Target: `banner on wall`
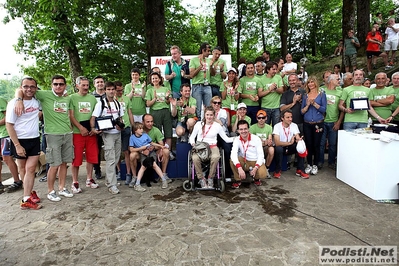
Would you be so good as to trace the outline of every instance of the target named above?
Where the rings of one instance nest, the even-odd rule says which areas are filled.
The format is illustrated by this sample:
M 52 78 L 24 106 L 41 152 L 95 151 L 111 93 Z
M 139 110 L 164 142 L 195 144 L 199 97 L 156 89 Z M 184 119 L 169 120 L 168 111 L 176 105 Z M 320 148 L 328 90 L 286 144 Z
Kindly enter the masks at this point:
M 152 57 L 151 58 L 151 68 L 155 67 L 159 67 L 161 69 L 162 75 L 163 77 L 164 75 L 166 64 L 171 58 L 171 56 L 154 56 Z M 224 60 L 225 60 L 227 69 L 231 67 L 232 66 L 231 55 L 229 54 L 223 54 L 219 57 Z M 190 59 L 195 57 L 199 55 L 182 55 L 181 57 L 186 60 L 190 60 Z M 212 55 L 210 55 L 209 58 L 212 58 Z

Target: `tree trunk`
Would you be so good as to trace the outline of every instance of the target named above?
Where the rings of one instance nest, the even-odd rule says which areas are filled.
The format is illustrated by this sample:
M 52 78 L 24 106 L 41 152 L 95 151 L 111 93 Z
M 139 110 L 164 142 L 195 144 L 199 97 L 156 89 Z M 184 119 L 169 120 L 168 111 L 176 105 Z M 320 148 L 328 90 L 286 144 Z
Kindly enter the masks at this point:
M 71 76 L 73 84 L 74 85 L 77 78 L 78 77 L 82 75 L 83 75 L 83 71 L 81 67 L 79 52 L 75 44 L 73 44 L 73 47 L 69 47 L 69 46 L 64 48 L 69 58 L 69 67 L 71 72 Z
M 357 0 L 357 37 L 359 40 L 361 47 L 364 48 L 366 44 L 365 40 L 367 36 L 367 34 L 370 29 L 370 0 Z M 365 49 L 361 49 L 361 50 L 364 54 Z
M 228 54 L 229 52 L 228 45 L 227 41 L 225 37 L 225 29 L 224 10 L 226 2 L 225 0 L 218 0 L 216 4 L 216 10 L 215 19 L 216 27 L 217 45 L 221 47 L 223 51 L 223 53 Z
M 343 0 L 342 13 L 342 37 L 343 41 L 348 35 L 347 34 L 349 30 L 354 29 L 355 13 L 355 0 Z M 341 65 L 344 66 L 343 56 L 342 59 Z M 344 67 L 342 67 L 342 71 L 345 71 Z
M 288 34 L 288 0 L 282 0 L 281 10 L 280 12 L 279 2 L 277 6 L 279 21 L 280 35 L 281 45 L 281 56 L 284 57 L 288 52 L 287 42 Z
M 151 56 L 162 55 L 166 55 L 166 47 L 165 24 L 165 18 L 164 5 L 163 0 L 143 0 L 144 4 L 144 13 L 146 33 L 146 45 L 148 56 L 148 66 L 150 69 L 150 62 Z
M 243 18 L 242 10 L 243 0 L 237 0 L 237 42 L 236 40 L 237 57 L 236 59 L 238 63 L 238 59 L 239 60 L 241 56 L 240 51 L 240 43 L 242 24 L 242 16 Z
M 264 14 L 263 1 L 261 0 L 258 1 L 259 7 L 259 11 L 261 18 L 260 25 L 261 23 L 261 34 L 263 50 L 264 51 L 268 50 L 266 48 L 265 32 L 264 25 Z

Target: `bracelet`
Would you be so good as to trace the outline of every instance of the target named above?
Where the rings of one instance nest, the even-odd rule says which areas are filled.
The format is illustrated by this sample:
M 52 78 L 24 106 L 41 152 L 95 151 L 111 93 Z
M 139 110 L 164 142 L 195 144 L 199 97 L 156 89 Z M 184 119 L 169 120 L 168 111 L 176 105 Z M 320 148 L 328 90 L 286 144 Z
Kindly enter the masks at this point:
M 18 143 L 13 145 L 16 147 L 20 146 L 20 143 Z

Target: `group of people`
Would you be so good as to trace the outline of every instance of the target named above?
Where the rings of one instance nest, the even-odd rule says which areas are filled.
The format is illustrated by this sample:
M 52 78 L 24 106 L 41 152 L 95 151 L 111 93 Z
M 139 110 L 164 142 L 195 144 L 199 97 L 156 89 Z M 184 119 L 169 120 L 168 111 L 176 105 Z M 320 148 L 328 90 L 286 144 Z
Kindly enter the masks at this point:
M 399 122 L 398 96 L 399 84 L 399 72 L 392 75 L 393 87 L 386 87 L 387 77 L 385 73 L 376 74 L 377 87 L 373 90 L 363 86 L 365 73 L 360 69 L 341 77 L 339 72 L 326 72 L 323 77 L 325 85 L 321 87 L 314 76 L 306 77 L 305 83 L 298 77 L 297 66 L 288 53 L 285 62 L 281 57 L 271 62 L 268 51 L 254 62 L 245 61 L 245 71 L 239 79 L 239 71 L 233 67 L 228 68 L 220 56 L 222 52 L 219 47 L 214 48 L 212 59 L 208 58 L 212 47 L 207 43 L 202 43 L 198 55 L 189 61 L 182 59 L 180 47 L 172 46 L 170 50 L 172 58 L 166 65 L 164 79 L 159 68 L 152 68 L 149 77 L 149 84 L 140 81 L 140 70 L 136 68 L 131 69 L 131 83 L 124 85 L 120 82 L 106 82 L 102 76 L 95 77 L 93 81 L 95 92 L 89 93 L 89 79 L 80 76 L 75 80 L 77 93 L 70 95 L 66 94 L 66 79 L 58 74 L 53 77 L 51 90 L 38 90 L 36 81 L 29 77 L 23 78 L 15 98 L 6 105 L 4 101 L 0 101 L 0 108 L 4 128 L 0 129 L 3 160 L 7 163 L 14 178 L 14 184 L 8 189 L 24 188 L 24 194 L 20 205 L 22 209 L 40 209 L 40 199 L 33 190 L 34 175 L 40 152 L 39 121 L 42 114 L 45 122 L 44 131 L 47 143 L 46 160 L 50 167 L 47 174 L 48 190 L 47 198 L 51 201 L 61 201 L 61 196 L 69 198 L 82 191 L 78 179 L 79 168 L 86 157 L 86 187 L 94 189 L 99 187 L 95 179 L 102 178 L 100 164 L 100 151 L 103 147 L 106 164 L 106 185 L 110 194 L 118 194 L 117 177 L 121 155 L 124 155 L 126 166 L 126 184 L 138 191 L 146 191 L 140 184 L 146 168 L 153 168 L 161 180 L 161 187 L 166 189 L 171 181 L 166 172 L 169 160 L 174 156 L 171 151 L 173 126 L 180 141 L 194 145 L 196 141 L 204 141 L 210 145 L 210 170 L 207 177 L 202 171 L 200 158 L 194 153 L 192 159 L 201 187 L 213 187 L 213 179 L 220 156 L 219 148 L 223 148 L 227 175 L 234 175 L 233 188 L 239 188 L 246 171 L 250 173 L 256 185 L 261 185 L 261 179 L 271 177 L 268 170 L 274 158 L 276 168 L 272 177 L 279 179 L 281 175 L 283 157 L 296 153 L 297 169 L 295 174 L 305 179 L 311 174 L 315 175 L 324 163 L 324 150 L 328 139 L 328 166 L 335 169 L 338 128 L 353 129 L 367 126 L 369 114 L 378 123 Z M 356 98 L 368 98 L 370 110 L 355 110 L 352 100 Z M 67 163 L 72 163 L 72 176 L 71 193 L 66 187 Z M 306 142 L 307 152 L 299 155 L 296 151 L 297 143 L 302 140 Z M 54 187 L 58 175 L 58 194 Z M 16 157 L 18 168 L 11 157 Z M 142 167 L 137 171 L 139 161 Z

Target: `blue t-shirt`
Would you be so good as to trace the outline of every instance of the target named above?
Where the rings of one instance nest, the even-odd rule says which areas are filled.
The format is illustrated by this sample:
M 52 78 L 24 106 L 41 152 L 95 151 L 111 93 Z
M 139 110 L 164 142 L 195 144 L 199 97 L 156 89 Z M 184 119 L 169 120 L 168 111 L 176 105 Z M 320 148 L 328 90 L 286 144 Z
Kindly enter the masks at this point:
M 142 136 L 138 137 L 134 134 L 130 136 L 129 145 L 130 147 L 139 148 L 143 146 L 146 146 L 151 144 L 152 140 L 147 133 L 143 133 Z

